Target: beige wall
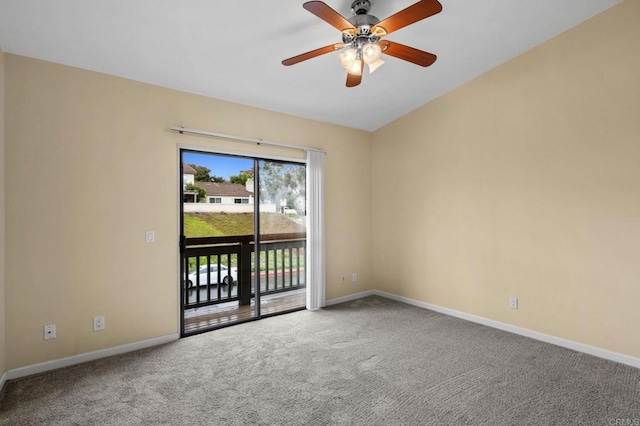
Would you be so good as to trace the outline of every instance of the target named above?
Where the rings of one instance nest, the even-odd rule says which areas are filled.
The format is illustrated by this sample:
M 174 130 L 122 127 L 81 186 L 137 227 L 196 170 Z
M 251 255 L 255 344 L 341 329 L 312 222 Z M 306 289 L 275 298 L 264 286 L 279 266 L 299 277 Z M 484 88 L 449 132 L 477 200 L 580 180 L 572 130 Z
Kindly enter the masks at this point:
M 5 144 L 4 136 L 5 132 L 4 111 L 4 93 L 5 69 L 4 54 L 0 48 L 0 378 L 6 370 L 5 355 L 6 348 L 5 337 L 5 242 L 4 230 L 5 220 L 5 204 L 4 200 L 5 196 L 4 184 L 5 166 L 4 158 Z
M 637 254 L 640 250 L 640 143 L 640 89 L 639 76 L 640 2 L 626 2 L 371 134 L 12 55 L 0 55 L 0 87 L 6 86 L 6 112 L 0 115 L 0 142 L 5 143 L 6 189 L 0 199 L 6 222 L 5 276 L 0 279 L 0 339 L 4 319 L 6 341 L 0 340 L 0 371 L 177 332 L 178 143 L 292 156 L 298 152 L 270 150 L 174 133 L 166 129 L 174 125 L 326 148 L 327 299 L 375 288 L 637 357 L 640 353 L 640 336 L 633 328 L 640 320 Z M 45 342 L 42 338 L 42 325 L 56 323 L 59 338 Z M 107 329 L 99 333 L 91 332 L 91 318 L 105 314 Z M 144 230 L 156 230 L 156 244 L 144 244 Z M 508 297 L 520 298 L 520 310 L 508 310 Z M 359 274 L 357 286 L 348 281 L 353 271 Z
M 640 357 L 640 305 L 640 78 L 640 1 L 627 1 L 536 48 L 381 129 L 373 135 L 374 286 L 385 291 L 636 357 Z M 508 309 L 509 296 L 519 296 L 520 308 L 516 311 Z M 409 200 L 417 200 L 410 209 L 405 208 Z
M 371 276 L 371 157 L 369 133 L 293 117 L 13 55 L 6 55 L 6 180 L 7 266 L 6 305 L 7 369 L 14 368 L 178 332 L 178 170 L 177 145 L 181 143 L 248 151 L 258 148 L 169 132 L 168 127 L 176 125 L 326 149 L 327 298 L 334 298 L 370 288 Z M 92 316 L 106 315 L 106 331 L 92 332 Z M 56 323 L 58 338 L 44 342 L 43 325 Z M 359 284 L 342 285 L 340 276 L 358 272 Z M 156 230 L 156 244 L 145 244 L 145 230 Z M 302 155 L 297 151 L 270 150 L 283 156 Z

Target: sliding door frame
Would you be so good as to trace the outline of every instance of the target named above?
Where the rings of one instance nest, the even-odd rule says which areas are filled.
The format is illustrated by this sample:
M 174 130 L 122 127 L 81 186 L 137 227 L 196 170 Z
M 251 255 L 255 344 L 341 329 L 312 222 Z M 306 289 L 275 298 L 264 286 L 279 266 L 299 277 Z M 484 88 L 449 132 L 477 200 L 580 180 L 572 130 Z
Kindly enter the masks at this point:
M 281 156 L 244 151 L 239 151 L 200 145 L 194 145 L 178 143 L 177 147 L 178 185 L 178 241 L 178 252 L 176 257 L 178 262 L 178 284 L 177 289 L 179 293 L 178 302 L 178 322 L 180 335 L 184 337 L 184 321 L 183 302 L 184 292 L 181 287 L 181 283 L 183 272 L 182 252 L 184 219 L 183 194 L 182 153 L 188 151 L 216 155 L 240 157 L 253 161 L 254 175 L 254 194 L 256 195 L 254 203 L 254 260 L 259 264 L 260 251 L 255 249 L 260 247 L 259 200 L 259 184 L 260 180 L 259 165 L 260 160 L 299 164 L 308 167 L 308 162 L 306 158 L 301 158 Z M 255 314 L 253 318 L 229 324 L 234 325 L 240 323 L 261 319 L 260 280 L 259 274 L 255 274 L 254 280 L 255 292 Z M 308 256 L 307 250 L 304 257 Z

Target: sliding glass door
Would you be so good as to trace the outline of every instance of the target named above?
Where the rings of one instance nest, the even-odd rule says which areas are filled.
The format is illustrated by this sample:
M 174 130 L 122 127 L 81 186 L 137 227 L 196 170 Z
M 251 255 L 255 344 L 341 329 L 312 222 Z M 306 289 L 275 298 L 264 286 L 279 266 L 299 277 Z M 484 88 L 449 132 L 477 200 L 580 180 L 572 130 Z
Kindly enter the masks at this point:
M 258 164 L 259 222 L 259 280 L 260 286 L 259 309 L 262 316 L 304 308 L 306 303 L 305 267 L 306 261 L 306 170 L 305 164 L 260 160 Z
M 305 308 L 306 222 L 305 165 L 186 150 L 181 150 L 181 239 L 180 243 L 181 275 L 180 285 L 181 303 L 181 327 L 183 336 L 265 316 Z

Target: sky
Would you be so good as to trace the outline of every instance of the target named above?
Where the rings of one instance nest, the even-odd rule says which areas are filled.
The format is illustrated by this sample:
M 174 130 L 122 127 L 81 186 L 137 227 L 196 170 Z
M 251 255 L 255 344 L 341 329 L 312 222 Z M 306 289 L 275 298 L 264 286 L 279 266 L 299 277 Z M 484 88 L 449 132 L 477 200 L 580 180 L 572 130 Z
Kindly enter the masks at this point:
M 210 176 L 221 176 L 228 180 L 230 175 L 238 175 L 240 171 L 246 170 L 253 167 L 253 160 L 245 158 L 212 154 L 189 152 L 183 152 L 183 162 L 206 167 L 211 169 Z

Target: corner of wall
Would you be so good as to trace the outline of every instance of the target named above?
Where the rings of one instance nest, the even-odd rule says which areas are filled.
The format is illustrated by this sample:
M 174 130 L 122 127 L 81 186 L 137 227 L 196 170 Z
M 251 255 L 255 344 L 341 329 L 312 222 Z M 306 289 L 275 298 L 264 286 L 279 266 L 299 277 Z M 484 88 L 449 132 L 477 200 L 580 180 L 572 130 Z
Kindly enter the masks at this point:
M 178 273 L 176 171 L 178 146 L 190 145 L 208 150 L 238 150 L 232 142 L 210 139 L 187 142 L 165 129 L 186 120 L 191 127 L 247 136 L 258 136 L 293 144 L 303 143 L 330 152 L 325 163 L 327 267 L 327 300 L 369 290 L 371 281 L 370 206 L 371 186 L 370 135 L 364 131 L 298 118 L 26 57 L 7 54 L 5 58 L 6 102 L 5 159 L 7 171 L 4 184 L 5 236 L 4 366 L 9 380 L 14 378 L 16 369 L 58 361 L 175 333 L 179 326 L 179 304 L 176 278 Z M 36 167 L 51 178 L 38 187 L 38 196 L 26 196 L 10 189 L 26 182 L 22 171 Z M 25 254 L 35 250 L 52 255 L 43 257 L 43 263 L 24 274 Z M 88 324 L 98 312 L 108 317 L 109 333 L 94 334 Z M 154 293 L 154 305 L 136 304 L 129 291 L 131 278 L 141 284 L 134 287 L 137 295 Z M 40 332 L 44 324 L 57 324 L 58 340 L 45 343 Z M 78 264 L 87 265 L 95 279 L 89 284 L 72 270 Z M 128 172 L 107 175 L 90 173 L 95 164 Z M 156 245 L 147 245 L 141 237 L 146 229 L 155 229 Z M 35 212 L 54 202 L 59 207 L 45 218 Z M 144 203 L 140 203 L 140 190 L 131 180 L 148 187 Z M 71 133 L 60 122 L 82 122 Z M 219 117 L 220 127 L 211 128 L 210 116 Z M 36 248 L 29 242 L 47 232 Z M 61 237 L 70 243 L 61 248 L 56 243 Z M 30 296 L 35 291 L 43 296 L 35 302 Z M 357 272 L 357 280 L 341 280 Z M 83 303 L 67 304 L 70 297 Z M 33 315 L 24 315 L 26 305 Z M 92 228 L 91 236 L 82 230 Z M 36 287 L 21 285 L 36 282 Z M 140 138 L 141 130 L 149 136 Z M 140 206 L 130 210 L 130 203 Z
M 640 57 L 635 54 L 640 36 L 640 2 L 625 1 L 379 129 L 373 134 L 373 273 L 375 290 L 539 333 L 640 359 L 640 338 L 631 325 L 639 322 L 637 277 L 640 273 L 636 256 L 640 232 L 640 172 L 633 159 L 640 157 L 639 130 Z M 518 297 L 521 303 L 515 310 L 509 305 L 510 297 Z M 396 180 L 388 178 L 388 170 L 396 171 Z

